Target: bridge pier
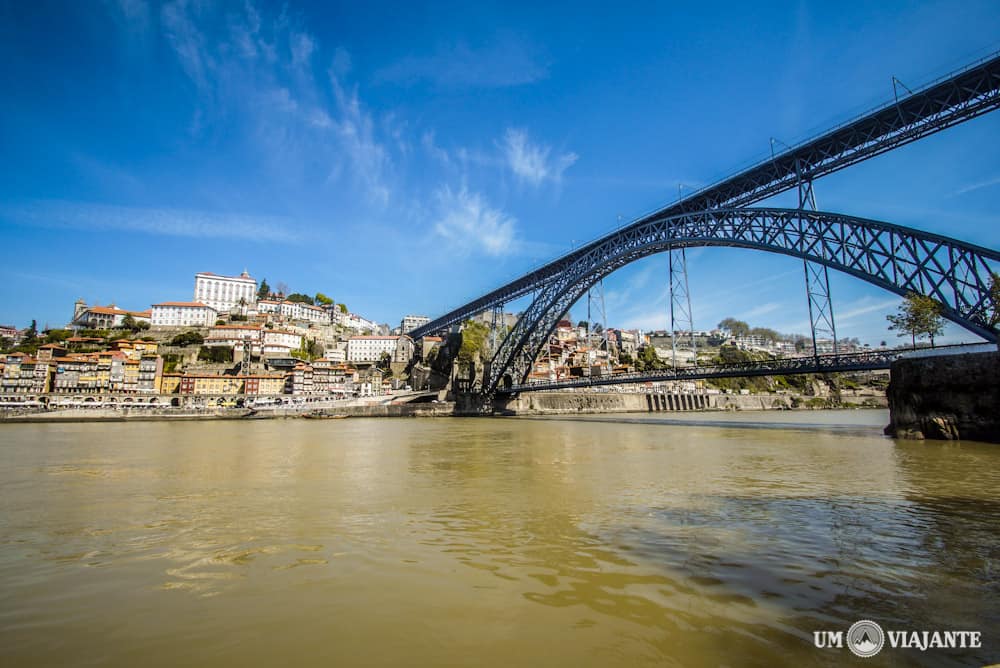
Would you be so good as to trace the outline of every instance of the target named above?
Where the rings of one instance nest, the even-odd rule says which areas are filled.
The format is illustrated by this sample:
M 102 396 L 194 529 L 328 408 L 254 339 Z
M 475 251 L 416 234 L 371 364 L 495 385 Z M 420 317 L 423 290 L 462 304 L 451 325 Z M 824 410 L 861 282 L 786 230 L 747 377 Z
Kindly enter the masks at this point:
M 886 434 L 905 439 L 974 440 L 1000 443 L 1000 351 L 967 354 L 900 359 L 891 365 L 891 378 L 887 394 L 890 411 L 890 423 L 886 428 Z

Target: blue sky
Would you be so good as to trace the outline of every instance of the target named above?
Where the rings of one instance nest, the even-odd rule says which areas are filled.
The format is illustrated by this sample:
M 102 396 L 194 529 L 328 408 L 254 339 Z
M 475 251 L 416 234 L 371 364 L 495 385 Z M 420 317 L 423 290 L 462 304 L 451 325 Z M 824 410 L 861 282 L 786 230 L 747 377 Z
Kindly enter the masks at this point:
M 0 2 L 0 228 L 6 251 L 0 267 L 0 322 L 62 325 L 77 298 L 140 309 L 162 300 L 190 299 L 195 271 L 251 274 L 305 293 L 324 292 L 366 316 L 394 324 L 406 313 L 438 314 L 620 224 L 767 155 L 771 136 L 789 145 L 891 98 L 891 75 L 914 87 L 1000 48 L 1000 5 L 995 2 L 641 4 L 613 9 L 605 3 L 458 3 L 156 2 Z M 1000 114 L 993 113 L 817 182 L 818 207 L 912 226 L 1000 248 Z M 791 333 L 809 329 L 800 261 L 740 250 L 698 249 L 688 256 L 696 327 L 708 328 L 729 315 Z M 649 329 L 666 327 L 666 257 L 656 256 L 627 267 L 605 281 L 609 323 Z M 884 321 L 899 300 L 852 278 L 834 276 L 832 284 L 840 334 L 874 342 L 891 338 Z M 948 329 L 952 339 L 970 339 L 958 329 Z

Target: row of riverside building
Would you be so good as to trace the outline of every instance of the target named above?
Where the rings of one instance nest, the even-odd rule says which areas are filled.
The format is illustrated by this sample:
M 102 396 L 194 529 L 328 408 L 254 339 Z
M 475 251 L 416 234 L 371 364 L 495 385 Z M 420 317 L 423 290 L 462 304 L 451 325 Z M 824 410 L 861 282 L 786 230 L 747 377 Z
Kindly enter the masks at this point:
M 145 310 L 128 310 L 114 306 L 89 306 L 82 300 L 76 301 L 70 328 L 77 330 L 77 336 L 40 346 L 34 354 L 15 352 L 0 356 L 0 395 L 91 395 L 114 394 L 137 395 L 277 395 L 378 396 L 403 383 L 385 379 L 374 364 L 386 358 L 397 364 L 408 362 L 414 351 L 413 341 L 404 334 L 389 335 L 389 329 L 335 305 L 319 306 L 285 299 L 283 295 L 259 300 L 257 283 L 245 270 L 240 276 L 224 276 L 208 272 L 196 273 L 193 300 L 160 302 Z M 80 329 L 113 330 L 128 327 L 132 323 L 145 323 L 164 341 L 179 330 L 199 329 L 203 335 L 201 346 L 232 349 L 235 365 L 220 372 L 210 372 L 211 365 L 193 364 L 183 372 L 164 371 L 178 362 L 178 349 L 150 340 L 121 339 L 107 343 L 101 338 L 80 336 Z M 292 357 L 292 351 L 302 350 L 305 336 L 323 340 L 322 357 L 308 361 Z M 406 316 L 396 332 L 412 330 L 430 320 L 423 316 Z M 12 327 L 4 338 L 15 341 L 25 334 Z M 251 365 L 239 362 L 248 353 L 260 361 Z M 344 330 L 366 333 L 358 336 L 342 336 Z M 179 361 L 194 358 L 184 353 Z
M 381 374 L 362 374 L 355 366 L 322 359 L 298 363 L 288 372 L 252 374 L 164 373 L 163 359 L 157 352 L 157 342 L 123 340 L 113 341 L 110 350 L 90 352 L 70 352 L 66 347 L 54 343 L 41 346 L 35 356 L 19 353 L 0 355 L 0 394 L 9 395 L 76 394 L 81 395 L 114 393 L 156 395 L 183 394 L 206 395 L 317 395 L 366 396 L 382 394 L 384 390 Z M 81 343 L 70 339 L 68 345 Z

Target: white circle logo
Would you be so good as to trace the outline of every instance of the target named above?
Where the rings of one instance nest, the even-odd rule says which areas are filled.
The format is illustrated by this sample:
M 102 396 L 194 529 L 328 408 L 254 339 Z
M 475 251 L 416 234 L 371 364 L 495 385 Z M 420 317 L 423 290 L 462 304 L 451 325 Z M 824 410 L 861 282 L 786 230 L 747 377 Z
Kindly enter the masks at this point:
M 883 647 L 885 640 L 884 632 L 878 624 L 869 620 L 862 620 L 853 624 L 847 632 L 847 644 L 850 651 L 859 657 L 869 658 L 879 653 Z

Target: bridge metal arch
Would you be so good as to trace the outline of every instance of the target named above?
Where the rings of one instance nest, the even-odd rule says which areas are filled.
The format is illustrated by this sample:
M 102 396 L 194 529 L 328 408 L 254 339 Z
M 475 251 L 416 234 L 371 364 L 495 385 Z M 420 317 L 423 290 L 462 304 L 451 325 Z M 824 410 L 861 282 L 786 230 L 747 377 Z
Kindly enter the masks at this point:
M 1000 53 L 994 53 L 905 97 L 895 97 L 880 107 L 707 187 L 693 193 L 676 202 L 629 223 L 627 228 L 635 228 L 656 220 L 665 220 L 683 213 L 748 206 L 805 182 L 810 182 L 859 162 L 1000 108 Z M 479 313 L 542 289 L 564 272 L 566 267 L 620 233 L 620 229 L 528 272 L 523 276 L 443 315 L 410 333 L 416 338 L 439 331 Z
M 739 208 L 703 211 L 654 220 L 620 230 L 589 248 L 542 288 L 495 354 L 482 390 L 490 394 L 498 390 L 506 375 L 511 374 L 507 384 L 524 384 L 532 364 L 563 314 L 596 282 L 616 270 L 639 259 L 674 248 L 702 246 L 739 247 L 783 254 L 816 262 L 901 295 L 912 291 L 929 296 L 941 303 L 943 316 L 989 341 L 997 341 L 997 332 L 988 325 L 988 304 L 991 275 L 1000 261 L 1000 253 L 943 236 L 878 221 L 832 213 L 797 209 L 763 208 Z

